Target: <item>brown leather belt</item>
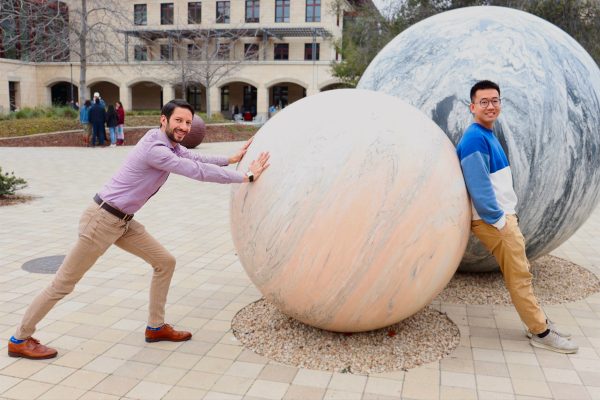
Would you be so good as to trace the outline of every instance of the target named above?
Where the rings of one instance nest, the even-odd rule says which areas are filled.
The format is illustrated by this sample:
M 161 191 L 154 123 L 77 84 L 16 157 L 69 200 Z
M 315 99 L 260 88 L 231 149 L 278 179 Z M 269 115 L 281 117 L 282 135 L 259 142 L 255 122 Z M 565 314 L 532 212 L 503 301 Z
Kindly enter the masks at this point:
M 127 222 L 134 218 L 134 214 L 127 214 L 113 207 L 101 199 L 98 194 L 96 194 L 93 199 L 100 207 L 118 218 Z

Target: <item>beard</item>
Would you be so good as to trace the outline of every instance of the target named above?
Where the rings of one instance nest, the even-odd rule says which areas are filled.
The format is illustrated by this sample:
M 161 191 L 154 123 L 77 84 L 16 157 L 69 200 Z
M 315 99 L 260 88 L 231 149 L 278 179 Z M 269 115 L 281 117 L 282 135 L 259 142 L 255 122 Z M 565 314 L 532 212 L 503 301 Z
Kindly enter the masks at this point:
M 174 142 L 179 143 L 181 143 L 183 140 L 185 136 L 181 137 L 181 139 L 177 139 L 174 133 L 174 129 L 170 127 L 169 123 L 167 122 L 165 129 L 165 132 L 169 139 Z

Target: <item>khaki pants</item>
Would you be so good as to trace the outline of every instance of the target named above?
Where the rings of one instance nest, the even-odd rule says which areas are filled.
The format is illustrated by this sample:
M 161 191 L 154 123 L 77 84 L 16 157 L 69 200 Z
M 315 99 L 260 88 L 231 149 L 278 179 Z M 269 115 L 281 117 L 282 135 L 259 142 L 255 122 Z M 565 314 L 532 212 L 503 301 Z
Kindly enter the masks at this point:
M 33 301 L 25 313 L 21 323 L 14 336 L 18 339 L 24 339 L 29 337 L 34 333 L 36 326 L 60 299 L 72 292 L 76 284 L 106 250 L 113 244 L 143 259 L 153 267 L 154 271 L 151 283 L 148 326 L 157 327 L 164 323 L 165 303 L 175 265 L 175 258 L 146 231 L 143 225 L 134 220 L 126 222 L 111 214 L 95 203 L 86 209 L 80 220 L 79 227 L 79 237 L 75 245 L 68 253 L 53 280 Z
M 524 238 L 519 228 L 517 219 L 515 215 L 507 215 L 506 231 L 502 233 L 492 225 L 487 224 L 482 220 L 472 221 L 472 232 L 494 256 L 498 263 L 504 278 L 505 284 L 514 305 L 521 319 L 531 332 L 535 334 L 544 332 L 547 328 L 546 317 L 533 293 L 532 282 L 532 276 L 525 251 L 525 243 Z

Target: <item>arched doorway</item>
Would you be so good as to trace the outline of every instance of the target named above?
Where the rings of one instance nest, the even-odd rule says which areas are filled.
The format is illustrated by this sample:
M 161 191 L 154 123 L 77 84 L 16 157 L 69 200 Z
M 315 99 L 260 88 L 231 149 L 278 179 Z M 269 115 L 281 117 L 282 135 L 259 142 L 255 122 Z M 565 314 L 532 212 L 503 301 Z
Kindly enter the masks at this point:
M 90 85 L 90 97 L 93 98 L 94 93 L 97 92 L 99 93 L 101 98 L 105 101 L 106 105 L 115 104 L 115 102 L 120 100 L 120 91 L 118 86 L 110 82 L 105 81 L 101 81 Z
M 304 87 L 292 82 L 280 82 L 269 87 L 269 108 L 274 107 L 279 110 L 296 101 L 306 97 L 306 90 Z
M 233 112 L 237 109 L 238 114 L 244 115 L 248 112 L 251 117 L 255 117 L 257 113 L 257 88 L 249 83 L 238 81 L 234 82 L 230 82 L 227 84 L 222 86 L 220 90 L 221 96 L 221 112 L 224 116 L 224 117 L 233 119 Z
M 163 107 L 162 91 L 162 87 L 154 82 L 146 81 L 142 81 L 131 85 L 132 110 L 159 110 Z
M 63 106 L 69 104 L 73 100 L 74 102 L 78 102 L 78 88 L 77 86 L 65 81 L 59 81 L 61 82 L 54 83 L 51 87 L 51 104 Z

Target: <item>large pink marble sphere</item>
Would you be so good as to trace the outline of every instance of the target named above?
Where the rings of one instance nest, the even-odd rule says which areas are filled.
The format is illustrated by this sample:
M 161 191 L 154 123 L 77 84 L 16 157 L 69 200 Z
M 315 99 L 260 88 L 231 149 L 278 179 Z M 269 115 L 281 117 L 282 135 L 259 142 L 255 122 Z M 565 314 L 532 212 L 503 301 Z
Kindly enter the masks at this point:
M 372 330 L 399 322 L 422 309 L 443 289 L 457 269 L 468 241 L 471 215 L 467 193 L 454 147 L 440 128 L 418 109 L 395 97 L 373 91 L 344 89 L 324 92 L 297 101 L 273 117 L 260 129 L 238 169 L 245 172 L 250 162 L 263 150 L 271 153 L 270 167 L 255 183 L 233 185 L 231 200 L 231 223 L 233 239 L 242 264 L 251 279 L 267 300 L 275 304 L 282 312 L 307 324 L 332 331 L 353 332 Z

